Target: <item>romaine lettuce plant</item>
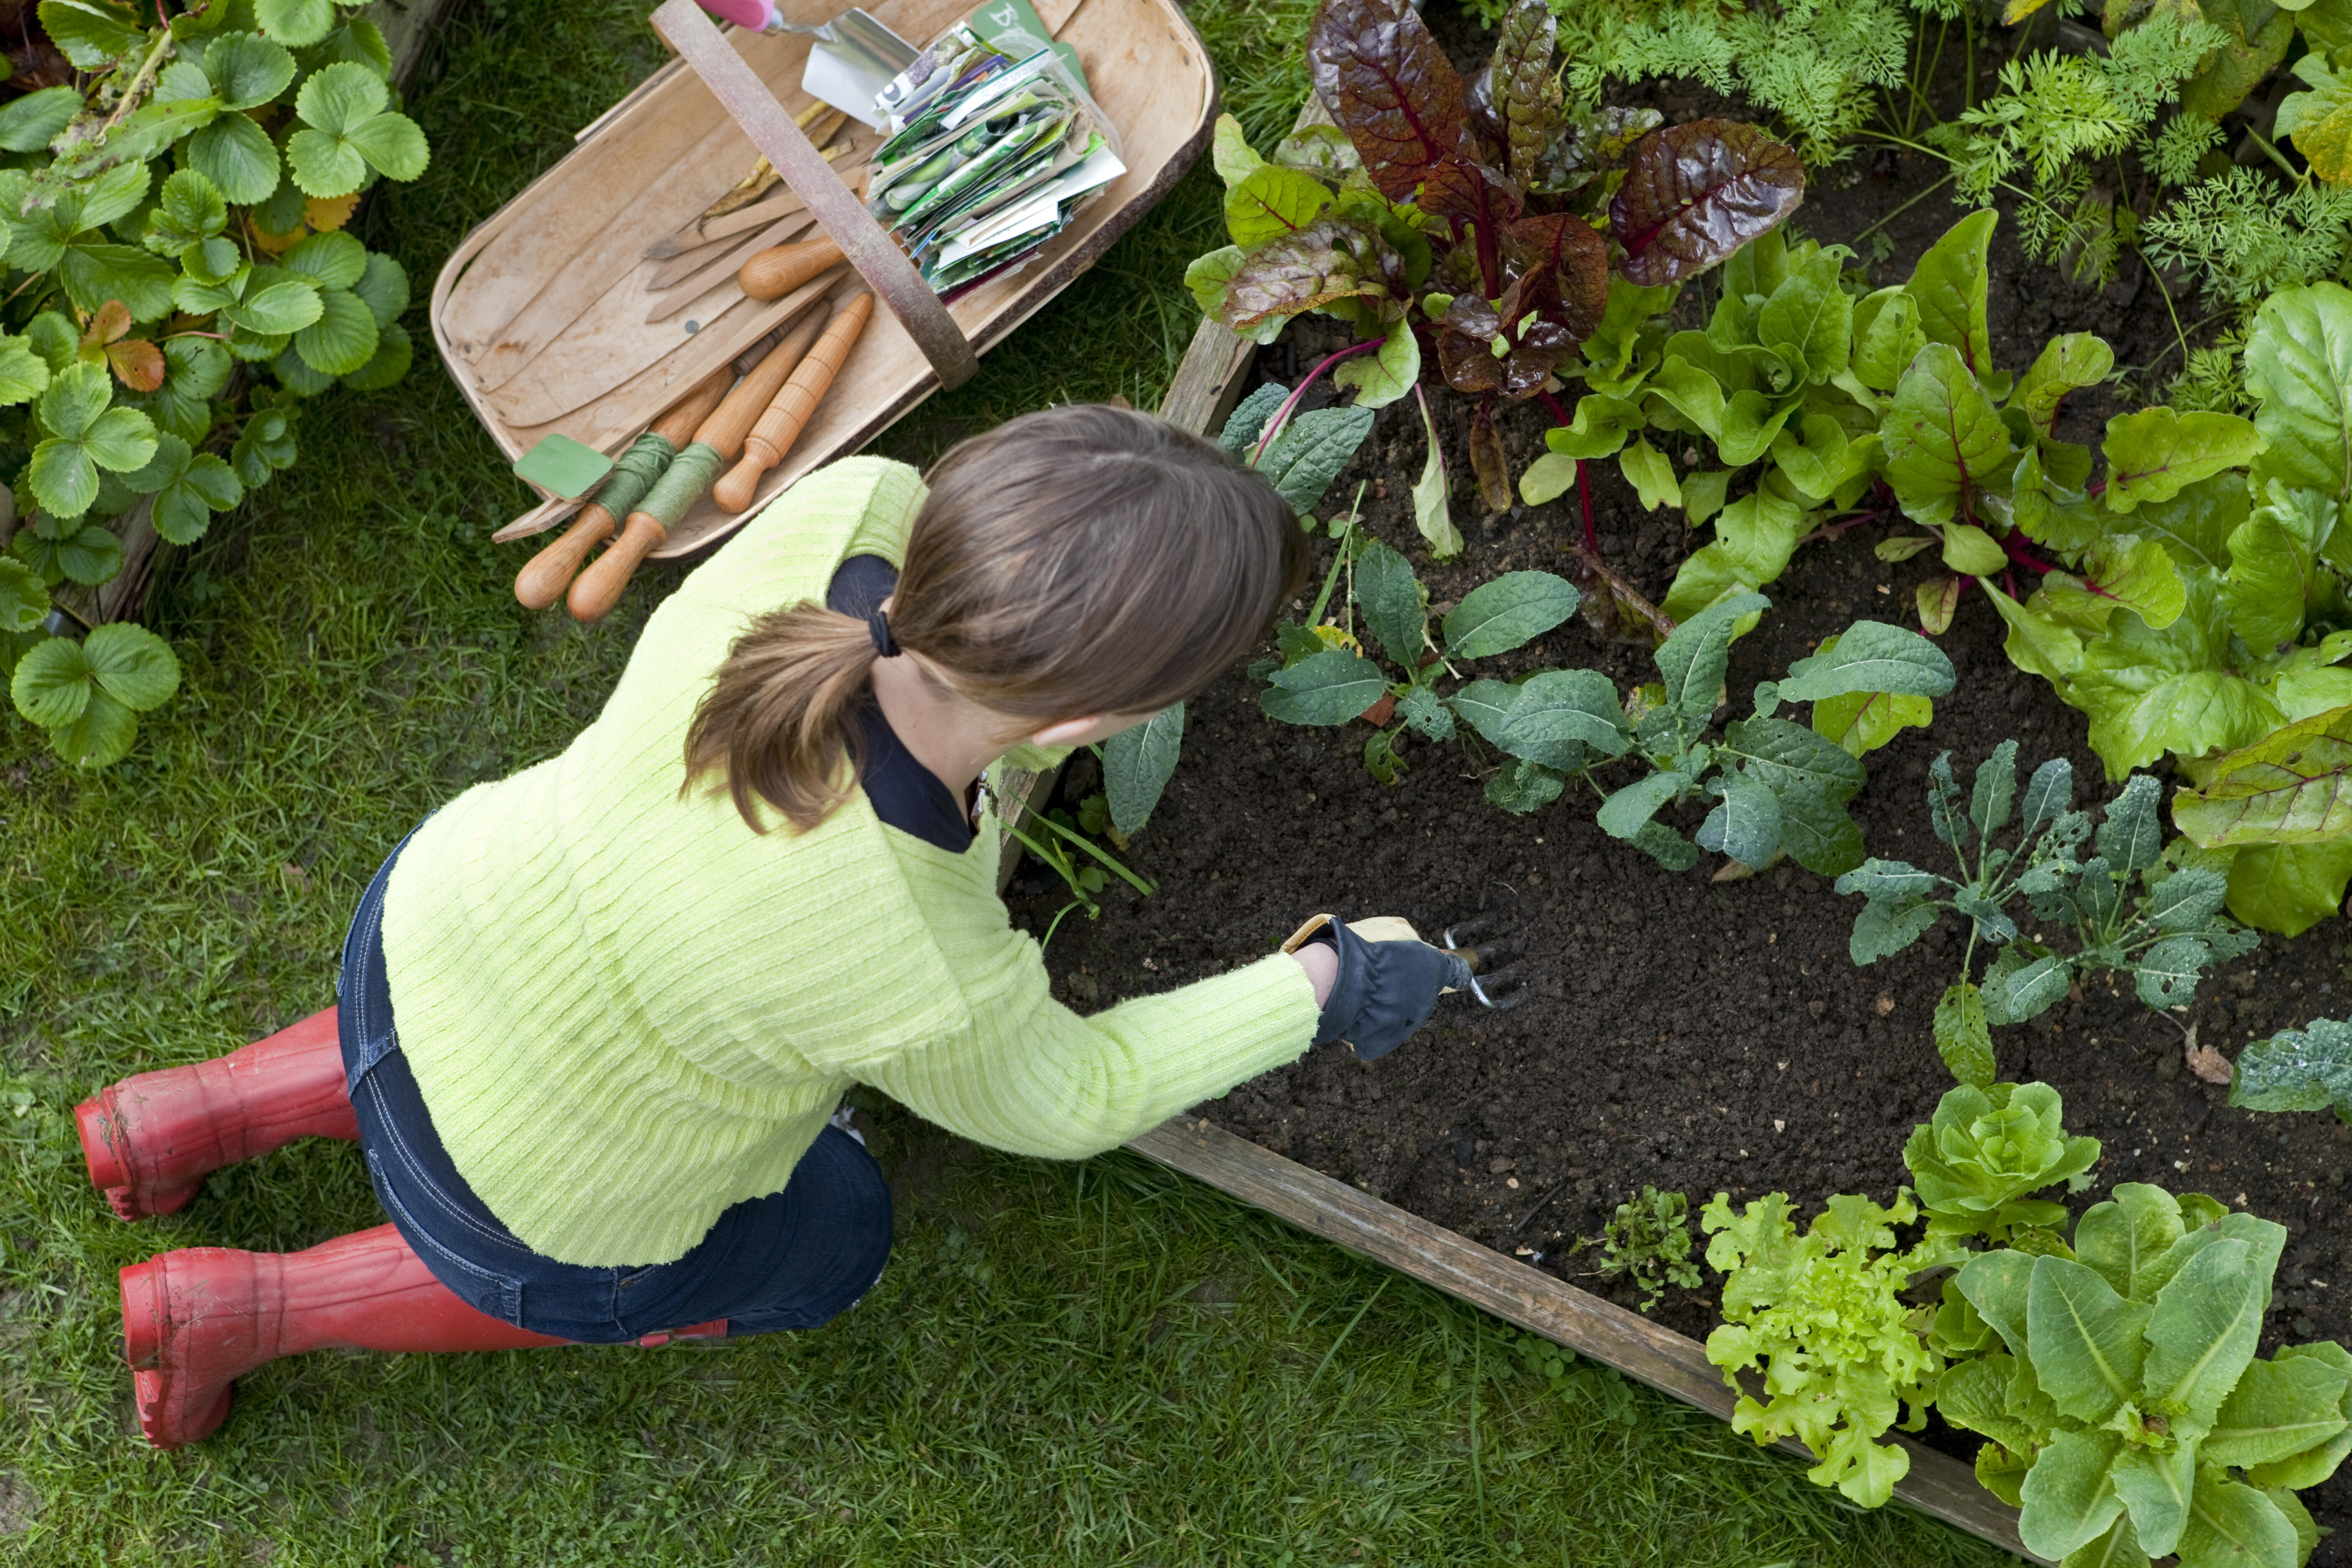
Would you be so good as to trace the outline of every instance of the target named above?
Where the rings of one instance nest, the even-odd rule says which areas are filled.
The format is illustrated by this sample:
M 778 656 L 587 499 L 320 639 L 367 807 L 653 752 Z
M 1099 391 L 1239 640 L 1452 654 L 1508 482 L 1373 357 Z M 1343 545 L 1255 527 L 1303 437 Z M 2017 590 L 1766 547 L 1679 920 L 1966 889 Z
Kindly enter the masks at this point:
M 1982 1237 L 2002 1245 L 2030 1230 L 2053 1234 L 2066 1218 L 2063 1205 L 2026 1195 L 2062 1182 L 2075 1183 L 2096 1163 L 2101 1150 L 2098 1140 L 2064 1133 L 2061 1094 L 2046 1083 L 1993 1084 L 1981 1088 L 1965 1084 L 1945 1092 L 1929 1123 L 1916 1126 L 1902 1153 L 1928 1220 L 1928 1235 L 1938 1238 Z
M 2056 758 L 2037 768 L 2019 797 L 2015 742 L 2003 742 L 1978 769 L 1970 793 L 1963 800 L 1946 752 L 1930 765 L 1927 801 L 1931 830 L 1955 855 L 1960 876 L 1951 878 L 1902 862 L 1872 858 L 1838 879 L 1836 891 L 1865 897 L 1849 943 L 1853 962 L 1864 965 L 1907 948 L 1948 910 L 1970 922 L 1959 978 L 1941 997 L 1933 1020 L 1936 1044 L 1948 1067 L 1963 1084 L 1990 1085 L 1998 1076 L 1990 1026 L 2029 1021 L 2065 996 L 2082 975 L 2106 970 L 2129 973 L 2141 1002 L 2158 1010 L 2189 1003 L 2204 971 L 2253 949 L 2259 937 L 2222 916 L 2227 877 L 2212 866 L 2168 863 L 2163 853 L 2158 785 L 2152 775 L 2134 775 L 2095 829 L 2089 812 L 2074 809 L 2071 763 Z M 1970 978 L 1979 943 L 1998 948 L 1980 986 Z M 2063 953 L 2042 937 L 2049 927 L 2072 933 L 2075 951 Z M 2014 845 L 1996 846 L 2015 812 L 2019 823 Z M 2021 898 L 2032 918 L 2022 921 L 2010 910 Z
M 380 389 L 406 373 L 412 346 L 399 321 L 409 287 L 400 265 L 342 232 L 360 195 L 380 178 L 416 179 L 429 156 L 422 132 L 393 105 L 390 53 L 376 26 L 326 0 L 215 0 L 146 11 L 101 0 L 54 0 L 39 7 L 39 26 L 79 75 L 0 102 L 0 237 L 12 283 L 0 319 L 0 472 L 12 481 L 22 519 L 12 549 L 40 588 L 105 583 L 121 567 L 121 541 L 106 521 L 148 500 L 158 534 L 183 544 L 295 459 L 298 400 L 337 384 Z M 51 654 L 16 705 L 78 763 L 111 762 L 130 742 L 129 715 L 94 701 L 62 726 L 47 682 L 74 661 Z M 24 614 L 35 590 L 13 576 L 0 584 L 0 668 L 7 674 L 43 639 Z
M 1270 342 L 1290 317 L 1312 310 L 1347 321 L 1363 341 L 1332 358 L 1352 360 L 1333 374 L 1370 406 L 1403 396 L 1433 362 L 1444 384 L 1479 399 L 1472 453 L 1490 509 L 1510 504 L 1508 467 L 1492 425 L 1495 402 L 1551 395 L 1546 387 L 1603 322 L 1612 270 L 1632 286 L 1664 287 L 1719 261 L 1782 222 L 1801 198 L 1805 180 L 1796 154 L 1752 126 L 1716 119 L 1655 130 L 1656 119 L 1569 110 L 1560 89 L 1556 22 L 1541 0 L 1518 0 L 1505 16 L 1494 60 L 1466 83 L 1406 0 L 1323 0 L 1307 42 L 1310 72 L 1342 135 L 1295 139 L 1267 163 L 1243 143 L 1236 127 L 1219 134 L 1217 165 L 1229 184 L 1225 210 L 1232 245 L 1194 260 L 1186 280 L 1203 310 L 1255 342 Z
M 1895 1230 L 1918 1217 L 1909 1192 L 1899 1189 L 1890 1207 L 1853 1194 L 1835 1195 L 1801 1235 L 1786 1194 L 1774 1193 L 1733 1212 L 1727 1195 L 1719 1192 L 1702 1212 L 1708 1265 L 1727 1275 L 1720 1310 L 1725 1321 L 1706 1339 L 1706 1354 L 1738 1395 L 1732 1426 L 1764 1446 L 1793 1435 L 1819 1461 L 1807 1476 L 1865 1507 L 1882 1506 L 1908 1469 L 1908 1454 L 1880 1440 L 1909 1406 L 1903 1431 L 1922 1428 L 1943 1360 L 1925 1341 L 1933 1309 L 1911 1307 L 1903 1298 L 1912 1275 L 1939 1261 L 1932 1246 L 1898 1249 Z M 1760 1401 L 1743 1388 L 1737 1375 L 1743 1368 L 1761 1371 L 1765 1397 Z
M 2183 1568 L 2297 1568 L 2317 1537 L 2294 1491 L 2326 1479 L 2352 1448 L 2352 1355 L 2333 1342 L 2287 1347 L 2265 1361 L 2254 1356 L 2286 1232 L 2282 1226 L 2193 1194 L 2178 1199 L 2158 1187 L 2125 1183 L 2077 1222 L 2070 1257 L 2003 1249 L 1971 1258 L 1954 1279 L 1986 1353 L 1950 1365 L 1937 1390 L 1937 1409 L 1950 1422 L 1991 1438 L 1976 1461 L 1984 1485 L 2021 1509 L 2020 1533 L 2030 1551 L 2054 1561 L 2137 1565 L 2175 1552 Z

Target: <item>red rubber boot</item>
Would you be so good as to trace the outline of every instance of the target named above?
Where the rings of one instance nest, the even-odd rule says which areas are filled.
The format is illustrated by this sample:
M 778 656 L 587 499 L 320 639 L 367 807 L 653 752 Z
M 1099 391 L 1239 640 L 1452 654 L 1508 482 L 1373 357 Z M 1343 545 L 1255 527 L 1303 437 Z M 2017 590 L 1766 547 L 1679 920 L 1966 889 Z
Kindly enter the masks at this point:
M 313 1135 L 356 1141 L 359 1128 L 346 1093 L 335 1009 L 331 1007 L 261 1040 L 211 1061 L 132 1076 L 79 1105 L 76 1116 L 89 1174 L 121 1218 L 131 1220 L 178 1210 L 192 1199 L 211 1170 L 268 1152 L 299 1137 Z
M 234 1379 L 277 1358 L 330 1345 L 402 1352 L 471 1352 L 545 1346 L 570 1342 L 511 1326 L 471 1308 L 434 1278 L 392 1225 L 387 1224 L 289 1255 L 209 1247 L 176 1249 L 120 1271 L 126 1357 L 134 1373 L 136 1405 L 143 1431 L 153 1447 L 169 1450 L 200 1439 L 215 1430 L 230 1409 Z
M 156 1448 L 173 1449 L 208 1436 L 225 1420 L 233 1398 L 233 1379 L 280 1357 L 331 1345 L 393 1352 L 481 1352 L 568 1344 L 572 1342 L 515 1327 L 469 1307 L 436 1279 L 390 1223 L 290 1255 L 210 1247 L 177 1249 L 120 1271 L 126 1357 L 134 1373 L 136 1404 L 143 1433 Z M 722 1320 L 646 1336 L 643 1343 L 725 1336 Z

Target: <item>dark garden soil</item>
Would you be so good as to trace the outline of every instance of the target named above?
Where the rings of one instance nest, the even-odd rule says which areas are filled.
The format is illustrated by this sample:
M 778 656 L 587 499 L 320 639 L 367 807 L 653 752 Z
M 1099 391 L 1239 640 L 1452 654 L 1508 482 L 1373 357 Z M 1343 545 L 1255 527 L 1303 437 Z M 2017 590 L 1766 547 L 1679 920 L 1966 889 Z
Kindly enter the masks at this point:
M 1503 1014 L 1449 999 L 1430 1030 L 1373 1065 L 1326 1046 L 1203 1108 L 1221 1125 L 1548 1271 L 1633 1305 L 1635 1291 L 1597 1278 L 1573 1244 L 1645 1183 L 1690 1194 L 1692 1213 L 1718 1190 L 1743 1200 L 1779 1189 L 1811 1206 L 1837 1191 L 1887 1196 L 1905 1180 L 1902 1142 L 1951 1083 L 1930 1042 L 1929 1017 L 1966 945 L 1950 921 L 1898 958 L 1858 970 L 1846 954 L 1855 900 L 1790 864 L 1740 881 L 1711 881 L 1721 858 L 1678 876 L 1599 831 L 1589 790 L 1520 817 L 1485 804 L 1482 780 L 1499 759 L 1476 745 L 1413 743 L 1395 785 L 1376 784 L 1360 760 L 1367 728 L 1301 729 L 1263 717 L 1255 686 L 1236 668 L 1192 704 L 1181 766 L 1128 860 L 1160 888 L 1145 900 L 1115 885 L 1101 920 L 1065 919 L 1047 952 L 1061 994 L 1084 1012 L 1260 958 L 1308 912 L 1405 914 L 1429 933 L 1472 913 L 1500 921 L 1532 979 L 1525 1005 Z M 2291 1234 L 2264 1342 L 2352 1335 L 2352 1207 L 2343 1188 L 2352 1131 L 2326 1114 L 2254 1114 L 2183 1069 L 2183 1029 L 2103 981 L 2029 1025 L 1996 1033 L 2003 1078 L 2048 1080 L 2064 1094 L 2068 1126 L 2105 1142 L 2087 1205 L 2124 1180 L 2205 1192 L 2284 1224 Z M 1927 764 L 1948 749 L 1964 774 L 2002 738 L 2019 739 L 2023 764 L 2070 756 L 2082 795 L 2111 798 L 2079 714 L 2008 662 L 1992 607 L 1971 593 L 1942 642 L 1960 678 L 1928 731 L 1912 731 L 1869 758 L 1870 783 L 1853 805 L 1871 853 L 1946 868 L 1923 809 Z M 1327 515 L 1370 479 L 1366 526 L 1412 558 L 1440 611 L 1476 584 L 1514 568 L 1567 571 L 1578 533 L 1575 494 L 1481 524 L 1466 460 L 1467 399 L 1437 401 L 1467 553 L 1452 566 L 1430 566 L 1407 500 L 1424 447 L 1411 401 L 1385 409 L 1360 462 L 1326 497 Z M 1737 645 L 1727 690 L 1743 693 L 1859 616 L 1916 624 L 1912 591 L 1937 570 L 1933 553 L 1889 566 L 1870 552 L 1889 527 L 1874 523 L 1801 549 L 1759 629 Z M 2179 349 L 2164 296 L 2144 267 L 2095 294 L 2021 257 L 2006 224 L 1995 247 L 1991 315 L 2000 364 L 2021 372 L 2050 334 L 2088 329 L 2107 337 L 2123 366 L 2147 366 Z M 2292 942 L 2275 938 L 2206 983 L 2190 1016 L 2201 1041 L 2230 1050 L 2279 1027 L 2352 1009 L 2343 929 L 2333 920 Z M 1676 513 L 1645 513 L 1606 462 L 1594 466 L 1593 506 L 1607 560 L 1655 601 L 1693 542 Z M 1853 236 L 1943 173 L 1908 156 L 1814 185 L 1795 226 L 1824 242 Z M 1475 671 L 1507 676 L 1541 666 L 1598 666 L 1622 688 L 1655 677 L 1645 647 L 1604 641 L 1576 622 Z M 1886 225 L 1894 247 L 1871 280 L 1897 281 L 1960 211 L 1938 192 Z M 1328 350 L 1318 322 L 1263 353 L 1255 375 L 1288 380 Z M 1705 1290 L 1672 1290 L 1654 1316 L 1697 1338 L 1717 1323 L 1713 1276 Z M 1066 896 L 1032 865 L 1012 900 L 1017 920 L 1042 933 Z M 1503 422 L 1516 473 L 1542 449 L 1539 411 L 1520 407 Z M 2305 1495 L 2323 1523 L 2352 1524 L 2352 1479 Z M 2070 412 L 2075 439 L 2095 439 L 2109 410 L 2090 395 Z M 1702 93 L 1658 97 L 1675 120 L 1715 108 Z M 1084 759 L 1062 786 L 1072 803 L 1098 785 Z M 1698 325 L 1712 298 L 1694 286 L 1682 305 Z M 2352 1563 L 2347 1531 L 2314 1561 Z

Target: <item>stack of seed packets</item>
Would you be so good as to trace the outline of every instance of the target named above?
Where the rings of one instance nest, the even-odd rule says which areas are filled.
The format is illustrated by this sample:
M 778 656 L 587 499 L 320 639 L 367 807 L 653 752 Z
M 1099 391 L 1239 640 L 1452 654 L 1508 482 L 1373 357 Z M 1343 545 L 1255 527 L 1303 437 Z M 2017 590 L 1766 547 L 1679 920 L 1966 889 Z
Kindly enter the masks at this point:
M 949 30 L 877 100 L 889 110 L 888 137 L 868 166 L 868 211 L 891 232 L 933 289 L 947 300 L 1024 264 L 1062 229 L 1077 209 L 1125 173 L 1114 132 L 1063 53 L 1021 30 L 998 30 L 991 41 L 967 22 Z

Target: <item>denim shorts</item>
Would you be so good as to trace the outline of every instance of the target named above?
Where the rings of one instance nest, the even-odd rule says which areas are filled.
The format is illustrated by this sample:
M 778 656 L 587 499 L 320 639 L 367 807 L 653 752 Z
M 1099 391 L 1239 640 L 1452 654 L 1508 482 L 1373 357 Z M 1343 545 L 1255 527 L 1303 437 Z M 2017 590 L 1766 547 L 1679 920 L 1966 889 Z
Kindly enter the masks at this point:
M 893 1240 L 890 1195 L 878 1166 L 859 1142 L 837 1126 L 828 1126 L 800 1161 L 783 1191 L 728 1207 L 695 1247 L 675 1261 L 634 1268 L 563 1264 L 533 1252 L 491 1213 L 459 1174 L 436 1134 L 397 1038 L 380 933 L 384 893 L 398 847 L 369 884 L 347 937 L 338 982 L 340 1041 L 371 1179 L 382 1205 L 404 1237 L 439 1280 L 480 1312 L 531 1331 L 584 1342 L 617 1343 L 723 1318 L 730 1336 L 814 1327 L 846 1310 L 877 1280 Z

